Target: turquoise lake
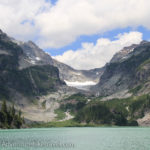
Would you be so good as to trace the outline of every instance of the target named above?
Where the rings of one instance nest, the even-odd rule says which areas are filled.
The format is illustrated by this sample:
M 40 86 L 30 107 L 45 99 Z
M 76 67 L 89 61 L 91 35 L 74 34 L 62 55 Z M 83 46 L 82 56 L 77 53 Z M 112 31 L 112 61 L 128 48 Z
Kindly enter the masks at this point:
M 9 130 L 0 130 L 0 150 L 68 150 L 104 150 L 150 150 L 150 128 L 129 128 L 131 127 L 125 128 L 126 127 L 118 128 L 108 128 L 106 127 L 92 128 L 88 127 L 90 128 L 51 128 L 31 129 Z

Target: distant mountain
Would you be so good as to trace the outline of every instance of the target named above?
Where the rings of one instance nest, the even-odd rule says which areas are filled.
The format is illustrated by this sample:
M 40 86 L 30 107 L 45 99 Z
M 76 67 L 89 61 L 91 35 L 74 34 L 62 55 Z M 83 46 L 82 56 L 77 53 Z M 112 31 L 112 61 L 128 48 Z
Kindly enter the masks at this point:
M 58 67 L 58 68 L 60 72 L 60 78 L 65 81 L 67 85 L 75 87 L 79 89 L 88 90 L 91 85 L 96 85 L 94 84 L 98 83 L 100 77 L 103 73 L 105 68 L 99 68 L 88 70 L 78 70 L 74 69 L 71 67 L 67 65 L 57 61 L 58 60 L 53 60 L 54 64 L 54 66 Z
M 26 53 L 24 53 L 24 47 L 26 47 L 26 50 L 30 48 L 25 44 L 24 43 L 22 47 L 18 44 L 17 44 L 9 37 L 4 33 L 0 30 L 0 99 L 14 100 L 19 101 L 20 98 L 20 104 L 24 97 L 26 97 L 28 101 L 32 97 L 45 94 L 48 92 L 55 91 L 57 90 L 59 86 L 62 86 L 66 84 L 64 82 L 60 80 L 59 75 L 59 70 L 55 67 L 49 64 L 44 63 L 39 65 L 34 64 L 33 61 L 37 60 L 38 56 L 43 57 L 44 57 L 42 51 L 38 50 L 42 53 L 36 53 L 36 51 L 30 51 L 34 53 L 33 54 L 32 56 L 26 55 Z M 36 47 L 33 43 L 29 42 L 28 44 L 34 49 Z M 51 61 L 49 58 L 47 61 Z
M 107 96 L 115 94 L 118 96 L 122 97 L 123 96 L 127 96 L 133 94 L 138 94 L 140 95 L 149 93 L 150 85 L 149 78 L 150 80 L 150 42 L 144 41 L 141 42 L 141 43 L 137 45 L 133 45 L 125 48 L 116 54 L 114 56 L 111 61 L 107 64 L 104 72 L 98 84 L 91 89 L 98 95 L 101 96 Z
M 114 55 L 111 60 L 110 63 L 121 62 L 125 61 L 127 59 L 133 55 L 132 51 L 139 45 L 136 44 L 134 44 L 128 47 L 125 47 Z
M 21 47 L 24 53 L 25 54 L 21 56 L 19 60 L 19 69 L 23 69 L 31 66 L 40 65 L 45 65 L 50 64 L 48 65 L 53 65 L 53 60 L 50 55 L 49 55 L 46 53 L 41 49 L 34 43 L 32 41 L 24 42 L 18 41 L 12 38 L 11 39 L 12 42 L 17 44 L 20 48 Z
M 119 125 L 142 125 L 146 126 L 150 124 L 149 110 L 150 106 L 150 96 L 149 98 L 150 90 L 150 42 L 146 41 L 143 41 L 139 44 L 134 44 L 128 47 L 126 47 L 114 55 L 110 62 L 103 67 L 90 70 L 77 70 L 52 58 L 52 57 L 37 46 L 37 45 L 30 41 L 26 42 L 20 42 L 8 36 L 0 30 L 0 106 L 3 99 L 6 100 L 9 106 L 13 101 L 17 110 L 21 109 L 26 122 L 30 123 L 33 121 L 42 121 L 46 122 L 58 119 L 62 121 L 62 119 L 67 120 L 74 117 L 75 121 L 79 123 Z M 65 84 L 85 90 L 89 90 L 87 91 L 79 90 L 75 88 L 69 87 Z
M 23 69 L 32 66 L 39 65 L 48 65 L 46 64 L 52 65 L 58 68 L 59 70 L 59 75 L 61 80 L 66 81 L 66 83 L 74 82 L 74 83 L 78 82 L 79 84 L 83 85 L 86 83 L 92 82 L 94 84 L 98 83 L 99 79 L 102 74 L 104 70 L 104 68 L 100 68 L 89 70 L 77 70 L 69 66 L 54 59 L 47 53 L 45 52 L 41 49 L 34 43 L 32 41 L 24 42 L 17 41 L 13 39 L 11 40 L 17 44 L 17 45 L 21 47 L 25 55 L 22 55 L 19 60 L 19 69 Z M 78 84 L 77 86 L 74 87 L 78 87 Z

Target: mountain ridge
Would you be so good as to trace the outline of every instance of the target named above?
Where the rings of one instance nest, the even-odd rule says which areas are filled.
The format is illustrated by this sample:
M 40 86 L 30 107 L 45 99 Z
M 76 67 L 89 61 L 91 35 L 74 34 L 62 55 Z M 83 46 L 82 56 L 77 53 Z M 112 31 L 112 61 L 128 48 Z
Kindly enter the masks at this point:
M 124 48 L 113 56 L 110 62 L 103 67 L 90 70 L 76 70 L 69 66 L 55 60 L 31 41 L 25 42 L 16 41 L 16 40 L 8 36 L 0 30 L 0 100 L 6 99 L 8 103 L 14 102 L 17 110 L 21 109 L 25 118 L 29 123 L 34 121 L 41 122 L 54 121 L 58 119 L 58 121 L 68 120 L 68 118 L 74 118 L 74 121 L 80 123 L 86 123 L 120 125 L 144 125 L 145 119 L 146 118 L 146 125 L 150 124 L 148 117 L 149 116 L 150 104 L 149 100 L 150 88 L 150 42 L 146 41 L 143 41 L 139 44 L 129 46 Z M 91 81 L 99 84 L 87 88 L 87 91 L 80 90 L 66 85 L 64 81 L 74 83 L 84 84 Z
M 77 81 L 82 83 L 92 81 L 96 83 L 94 84 L 98 83 L 99 78 L 102 74 L 104 70 L 104 68 L 97 68 L 89 70 L 77 70 L 69 66 L 54 59 L 48 54 L 41 49 L 34 43 L 32 41 L 24 42 L 17 41 L 13 39 L 13 41 L 19 45 L 23 50 L 26 55 L 21 58 L 19 62 L 20 66 L 19 68 L 21 69 L 26 68 L 30 66 L 39 65 L 45 65 L 49 64 L 54 66 L 58 68 L 59 70 L 59 75 L 61 79 L 61 80 L 69 82 L 75 82 Z
M 97 91 L 97 95 L 104 96 L 109 96 L 116 93 L 117 92 L 128 91 L 138 86 L 144 82 L 148 82 L 149 72 L 148 74 L 149 66 L 149 62 L 148 62 L 142 66 L 144 68 L 145 65 L 147 65 L 147 68 L 145 68 L 145 72 L 144 72 L 139 69 L 142 64 L 150 58 L 150 42 L 143 41 L 138 45 L 133 45 L 129 47 L 122 50 L 116 54 L 114 56 L 110 62 L 111 63 L 106 64 L 106 68 L 102 76 L 101 77 L 100 82 L 92 89 Z M 129 53 L 124 54 L 126 55 L 121 55 L 119 54 L 126 49 L 130 50 L 129 51 Z M 121 59 L 126 56 L 126 59 Z M 129 92 L 125 93 L 127 94 Z

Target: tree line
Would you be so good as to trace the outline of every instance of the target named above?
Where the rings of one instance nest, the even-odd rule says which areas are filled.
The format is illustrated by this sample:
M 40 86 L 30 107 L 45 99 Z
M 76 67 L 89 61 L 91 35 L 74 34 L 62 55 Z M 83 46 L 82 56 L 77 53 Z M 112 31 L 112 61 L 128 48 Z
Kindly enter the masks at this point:
M 6 101 L 4 100 L 1 105 L 0 112 L 0 128 L 21 128 L 24 123 L 24 118 L 21 116 L 22 114 L 21 110 L 17 111 L 14 106 L 14 104 L 11 105 L 13 106 L 7 106 Z

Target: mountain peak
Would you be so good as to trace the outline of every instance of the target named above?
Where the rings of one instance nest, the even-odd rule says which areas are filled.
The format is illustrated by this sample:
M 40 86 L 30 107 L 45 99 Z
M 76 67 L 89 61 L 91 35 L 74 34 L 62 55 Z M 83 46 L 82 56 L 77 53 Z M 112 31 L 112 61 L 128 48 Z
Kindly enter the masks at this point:
M 0 28 L 0 34 L 3 34 L 2 30 Z
M 34 45 L 36 44 L 32 41 L 30 39 L 27 43 Z
M 114 55 L 110 62 L 112 63 L 122 61 L 129 57 L 131 53 L 138 45 L 136 44 L 132 44 L 131 46 L 125 47 Z
M 4 40 L 10 40 L 10 38 L 6 35 L 8 34 L 4 33 L 0 28 L 0 38 Z
M 133 44 L 129 46 L 125 47 L 114 55 L 110 62 L 112 63 L 126 60 L 128 58 L 134 54 L 132 53 L 136 47 L 149 43 L 148 41 L 144 40 L 142 41 L 138 44 Z
M 140 45 L 142 45 L 146 43 L 148 43 L 148 41 L 144 40 L 140 42 Z
M 33 41 L 29 40 L 27 43 L 30 47 L 34 48 L 38 48 L 39 50 L 39 48 Z

